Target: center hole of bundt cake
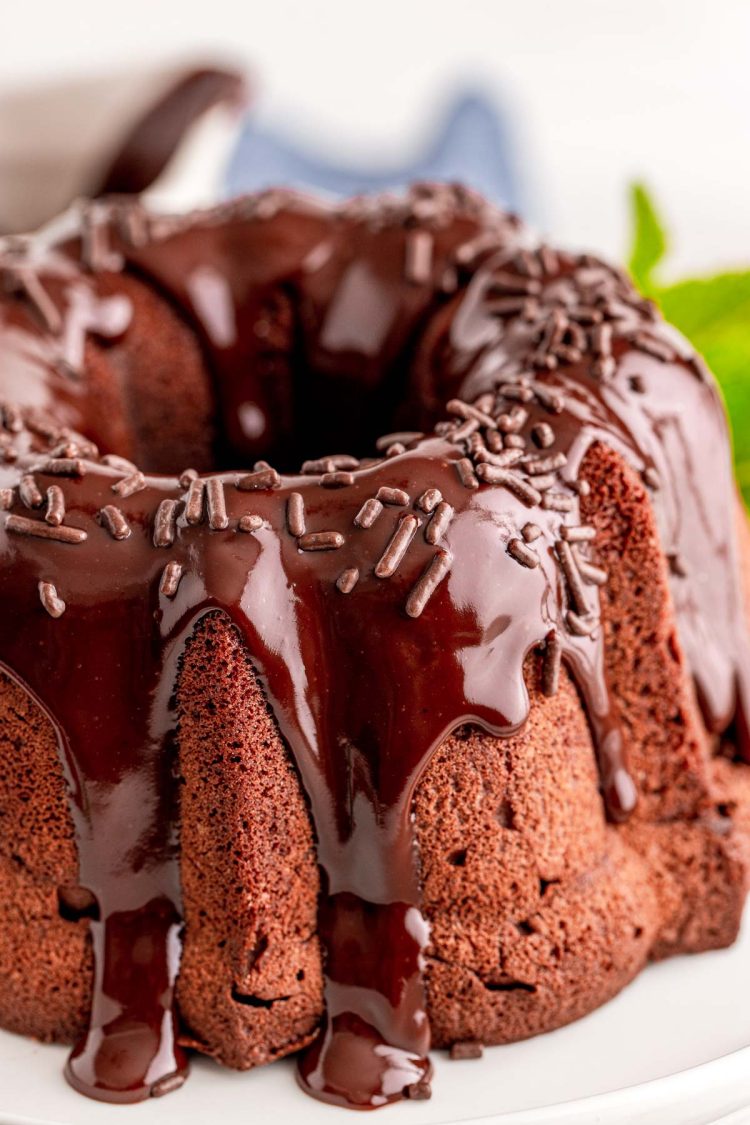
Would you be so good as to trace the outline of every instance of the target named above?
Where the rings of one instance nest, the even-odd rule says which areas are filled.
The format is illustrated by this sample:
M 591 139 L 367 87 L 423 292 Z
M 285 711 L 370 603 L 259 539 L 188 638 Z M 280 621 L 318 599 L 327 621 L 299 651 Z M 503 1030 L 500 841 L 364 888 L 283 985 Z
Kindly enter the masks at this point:
M 221 469 L 265 459 L 280 472 L 296 473 L 303 462 L 335 454 L 350 454 L 360 458 L 378 456 L 377 441 L 391 432 L 422 431 L 435 421 L 426 405 L 418 402 L 412 387 L 408 354 L 398 357 L 392 364 L 374 365 L 350 356 L 344 371 L 331 358 L 327 365 L 316 365 L 295 347 L 271 378 L 265 369 L 250 373 L 239 393 L 228 397 L 220 381 L 216 389 L 216 434 L 212 454 L 213 468 Z
M 126 428 L 133 441 L 124 440 L 119 421 L 110 410 L 90 435 L 106 452 L 130 455 L 147 472 L 177 473 L 190 466 L 200 471 L 242 469 L 263 458 L 281 472 L 296 472 L 304 461 L 340 453 L 366 458 L 377 455 L 376 440 L 391 432 L 428 430 L 436 420 L 436 401 L 446 396 L 424 372 L 427 367 L 420 343 L 425 326 L 419 317 L 395 344 L 382 329 L 383 313 L 371 302 L 366 302 L 355 326 L 333 303 L 312 321 L 282 289 L 245 309 L 233 328 L 232 347 L 218 346 L 207 331 L 161 294 L 146 288 L 138 277 L 120 276 L 116 284 L 130 297 L 135 311 L 126 349 L 108 352 L 126 397 Z M 212 330 L 221 342 L 220 324 Z
M 242 404 L 238 413 L 241 441 L 232 440 L 230 427 L 223 425 L 213 454 L 218 468 L 244 455 L 244 460 L 264 458 L 281 472 L 296 472 L 303 462 L 334 454 L 351 454 L 359 458 L 378 456 L 376 444 L 383 435 L 398 431 L 417 431 L 427 424 L 424 411 L 400 397 L 407 379 L 403 372 L 384 372 L 372 385 L 357 381 L 356 376 L 343 378 L 300 367 L 288 384 L 286 408 L 269 419 L 252 399 Z
M 186 464 L 203 471 L 249 467 L 258 460 L 266 460 L 279 472 L 296 473 L 304 462 L 336 454 L 351 454 L 358 458 L 380 456 L 383 435 L 399 432 L 423 432 L 435 422 L 434 411 L 417 402 L 411 389 L 407 357 L 400 359 L 387 369 L 362 371 L 354 365 L 345 373 L 317 369 L 295 355 L 285 369 L 274 372 L 274 379 L 266 378 L 267 372 L 250 374 L 231 395 L 219 377 L 214 386 L 210 414 L 206 403 L 202 418 L 195 418 L 194 433 L 189 425 L 181 435 L 172 431 L 174 440 L 167 445 L 149 442 L 140 463 L 150 471 L 179 472 Z
M 299 306 L 299 297 L 282 287 L 254 308 L 243 331 L 262 344 L 252 347 L 253 361 L 239 376 L 231 370 L 227 379 L 221 362 L 212 364 L 218 413 L 217 439 L 214 450 L 216 468 L 238 461 L 266 459 L 279 471 L 296 472 L 303 462 L 338 453 L 367 457 L 376 454 L 376 440 L 389 432 L 426 429 L 433 421 L 419 377 L 419 343 L 427 317 L 418 316 L 397 343 L 393 336 L 392 309 L 382 308 L 368 285 L 350 271 L 327 306 L 315 314 Z

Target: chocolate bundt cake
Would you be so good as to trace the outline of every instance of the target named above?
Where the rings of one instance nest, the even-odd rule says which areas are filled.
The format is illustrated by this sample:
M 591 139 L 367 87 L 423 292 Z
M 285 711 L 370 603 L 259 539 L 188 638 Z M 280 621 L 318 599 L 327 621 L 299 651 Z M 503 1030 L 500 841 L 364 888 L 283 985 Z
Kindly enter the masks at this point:
M 429 1045 L 461 1057 L 563 1025 L 608 1000 L 652 959 L 729 945 L 737 933 L 750 870 L 750 667 L 746 523 L 734 489 L 723 405 L 702 362 L 617 269 L 537 243 L 521 223 L 458 187 L 416 186 L 403 198 L 362 199 L 331 207 L 276 190 L 188 218 L 164 218 L 118 200 L 83 207 L 40 236 L 0 243 L 0 901 L 0 1025 L 19 1033 L 74 1043 L 66 1076 L 84 1094 L 123 1103 L 170 1091 L 184 1081 L 187 1047 L 245 1069 L 300 1050 L 299 1080 L 316 1098 L 368 1108 L 429 1093 Z

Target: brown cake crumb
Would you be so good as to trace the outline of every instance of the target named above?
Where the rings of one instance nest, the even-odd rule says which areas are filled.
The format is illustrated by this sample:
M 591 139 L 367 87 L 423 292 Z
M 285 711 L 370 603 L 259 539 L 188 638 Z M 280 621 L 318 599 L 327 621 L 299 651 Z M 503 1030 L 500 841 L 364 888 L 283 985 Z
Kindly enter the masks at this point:
M 483 1057 L 483 1044 L 476 1040 L 465 1040 L 451 1044 L 449 1051 L 449 1056 L 451 1060 L 462 1060 L 477 1059 Z
M 405 1090 L 406 1097 L 410 1100 L 429 1100 L 432 1096 L 432 1091 L 429 1079 L 423 1077 L 419 1082 L 409 1085 Z

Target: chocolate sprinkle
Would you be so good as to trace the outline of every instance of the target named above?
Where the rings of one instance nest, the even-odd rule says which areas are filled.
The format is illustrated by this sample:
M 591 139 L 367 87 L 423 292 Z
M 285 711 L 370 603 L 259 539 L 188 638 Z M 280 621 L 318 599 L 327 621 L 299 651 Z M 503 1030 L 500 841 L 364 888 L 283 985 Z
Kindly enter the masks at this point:
M 229 521 L 227 514 L 224 487 L 224 482 L 218 477 L 211 477 L 206 482 L 206 491 L 209 526 L 211 530 L 222 530 L 228 527 Z
M 519 273 L 529 276 L 538 278 L 542 277 L 544 272 L 537 256 L 530 250 L 524 249 L 519 251 L 514 260 L 514 266 Z
M 338 454 L 327 457 L 306 461 L 302 464 L 301 471 L 302 475 L 318 475 L 322 473 L 332 472 L 340 469 L 347 470 L 353 470 L 358 468 L 360 464 L 359 459 L 350 455 Z
M 339 591 L 345 594 L 350 593 L 356 585 L 359 579 L 359 571 L 357 567 L 346 569 L 341 573 L 336 581 L 336 586 Z
M 570 544 L 563 540 L 558 540 L 555 545 L 562 568 L 568 583 L 573 604 L 579 613 L 584 615 L 588 614 L 588 607 L 586 597 L 581 578 Z
M 507 448 L 498 453 L 494 453 L 485 449 L 478 452 L 476 456 L 476 462 L 481 463 L 490 464 L 500 468 L 507 468 L 519 462 L 523 458 L 523 453 L 522 449 L 514 448 Z
M 61 433 L 60 425 L 43 410 L 25 411 L 25 424 L 28 429 L 42 437 L 52 440 L 59 440 Z
M 455 415 L 467 421 L 471 420 L 488 429 L 496 429 L 496 423 L 493 417 L 475 406 L 467 403 L 459 399 L 453 399 L 448 401 L 445 408 L 448 413 Z
M 354 524 L 359 527 L 365 529 L 371 528 L 383 510 L 383 504 L 375 498 L 371 498 L 364 502 L 358 513 L 354 518 Z
M 263 526 L 263 520 L 259 515 L 253 514 L 245 514 L 240 518 L 238 526 L 241 532 L 250 533 L 257 531 Z
M 536 523 L 528 522 L 523 526 L 521 533 L 525 542 L 530 543 L 538 539 L 542 534 L 542 530 Z
M 144 475 L 140 471 L 136 471 L 135 473 L 116 482 L 111 486 L 111 490 L 116 493 L 122 498 L 127 498 L 141 491 L 146 488 L 146 483 Z
M 384 435 L 376 440 L 375 446 L 378 451 L 385 451 L 391 446 L 396 443 L 407 446 L 421 439 L 425 436 L 423 432 L 417 431 L 402 431 Z
M 323 531 L 305 534 L 298 539 L 298 545 L 301 550 L 306 551 L 318 551 L 339 549 L 344 543 L 344 537 L 341 533 L 334 531 Z
M 686 577 L 688 573 L 688 569 L 683 559 L 677 554 L 672 553 L 668 557 L 668 561 L 671 573 L 679 577 Z
M 533 484 L 541 493 L 555 486 L 558 482 L 557 474 L 551 473 L 546 475 L 536 476 L 533 479 Z
M 557 694 L 559 687 L 562 651 L 562 645 L 556 631 L 552 630 L 547 638 L 542 667 L 542 691 L 545 696 L 551 697 Z
M 531 569 L 538 567 L 540 563 L 540 559 L 536 552 L 526 545 L 522 539 L 514 538 L 510 540 L 507 550 L 509 554 L 522 565 Z
M 417 499 L 415 506 L 427 514 L 431 513 L 442 500 L 442 494 L 437 488 L 429 488 Z
M 129 460 L 118 455 L 111 454 L 107 454 L 101 457 L 101 463 L 125 474 L 130 475 L 138 471 L 137 466 Z
M 593 306 L 585 305 L 581 305 L 569 311 L 569 317 L 579 324 L 588 325 L 593 325 L 600 324 L 603 319 L 603 312 Z
M 508 449 L 512 449 L 525 450 L 526 446 L 526 441 L 522 434 L 509 433 L 505 435 L 504 442 L 504 446 Z
M 23 420 L 19 408 L 13 404 L 5 403 L 2 407 L 2 421 L 5 428 L 9 433 L 16 434 L 20 433 L 23 428 Z
M 409 496 L 407 492 L 401 489 L 384 486 L 380 486 L 375 498 L 383 504 L 394 506 L 403 507 L 409 505 Z
M 181 564 L 175 561 L 170 561 L 165 567 L 162 573 L 159 589 L 161 594 L 166 597 L 172 598 L 176 595 L 183 573 L 183 568 Z
M 54 618 L 60 618 L 66 609 L 66 602 L 59 597 L 56 587 L 52 582 L 40 581 L 38 584 L 39 597 L 42 605 L 49 615 Z
M 159 505 L 155 515 L 153 533 L 153 545 L 158 548 L 166 548 L 172 546 L 175 538 L 178 501 L 173 499 L 163 499 Z
M 0 489 L 0 510 L 8 510 L 13 506 L 14 500 L 14 490 L 10 488 Z
M 429 600 L 450 569 L 452 559 L 448 552 L 440 549 L 435 555 L 422 575 L 412 589 L 407 599 L 405 609 L 408 616 L 414 618 L 420 617 Z
M 434 239 L 428 230 L 413 230 L 408 233 L 405 244 L 405 255 L 404 272 L 405 280 L 413 284 L 422 285 L 428 284 L 431 279 Z
M 527 298 L 524 295 L 503 297 L 488 300 L 485 305 L 485 309 L 490 315 L 501 316 L 521 314 L 524 310 Z
M 592 372 L 596 378 L 607 379 L 614 375 L 616 368 L 616 363 L 613 356 L 604 356 L 595 360 L 592 365 Z
M 157 1080 L 150 1089 L 150 1096 L 155 1098 L 163 1096 L 173 1092 L 182 1087 L 186 1079 L 185 1073 L 173 1073 Z
M 592 350 L 599 356 L 609 357 L 612 353 L 612 325 L 608 323 L 599 323 L 591 330 L 591 342 Z
M 338 470 L 325 473 L 321 476 L 320 485 L 325 488 L 339 488 L 348 487 L 354 484 L 354 477 L 353 472 Z
M 11 514 L 7 517 L 5 525 L 6 531 L 37 538 L 51 540 L 68 544 L 79 544 L 87 540 L 87 533 L 81 529 L 68 526 L 55 527 L 46 523 Z
M 562 493 L 555 493 L 545 491 L 542 496 L 541 505 L 543 509 L 564 512 L 569 512 L 574 510 L 575 506 L 575 499 Z
M 478 471 L 483 480 L 487 483 L 502 485 L 509 491 L 529 507 L 539 505 L 542 497 L 541 492 L 511 469 L 504 469 L 489 465 L 479 465 Z
M 48 332 L 55 335 L 59 334 L 62 328 L 62 316 L 52 299 L 44 288 L 39 277 L 30 266 L 19 265 L 8 269 L 11 290 L 23 295 L 31 307 L 37 314 Z
M 556 471 L 566 465 L 567 461 L 566 455 L 562 451 L 545 457 L 535 458 L 530 458 L 524 465 L 526 472 L 530 475 L 544 474 Z
M 12 444 L 10 439 L 7 434 L 3 433 L 0 436 L 0 455 L 5 463 L 12 463 L 16 461 L 19 455 L 17 450 Z
M 596 627 L 597 621 L 593 616 L 581 615 L 572 610 L 568 610 L 566 616 L 566 622 L 571 633 L 580 636 L 590 636 Z
M 306 528 L 306 520 L 304 500 L 300 492 L 292 492 L 287 501 L 287 524 L 290 534 L 296 538 L 299 538 L 305 534 Z
M 131 529 L 121 509 L 113 505 L 107 505 L 98 512 L 97 518 L 102 525 L 114 539 L 119 541 L 126 540 L 131 534 Z
M 85 474 L 85 465 L 79 458 L 48 458 L 38 469 L 42 474 L 71 477 L 83 477 Z
M 451 505 L 444 501 L 439 503 L 425 529 L 424 536 L 426 541 L 432 545 L 436 545 L 440 540 L 447 529 L 454 515 L 454 510 Z
M 544 273 L 548 275 L 554 275 L 559 271 L 560 265 L 557 254 L 550 246 L 543 244 L 538 251 L 538 257 L 543 269 Z
M 449 424 L 448 440 L 452 443 L 457 445 L 463 443 L 479 429 L 480 423 L 476 418 L 469 418 L 461 423 L 458 427 L 454 427 Z
M 498 429 L 507 434 L 512 433 L 518 433 L 526 423 L 529 417 L 528 412 L 524 407 L 518 406 L 514 406 L 509 412 L 500 414 L 497 418 L 497 423 Z
M 72 438 L 64 440 L 57 444 L 50 452 L 50 456 L 54 459 L 75 459 L 83 457 L 98 458 L 98 448 L 94 443 L 89 442 L 75 434 L 75 440 Z
M 588 584 L 599 586 L 604 585 L 608 579 L 608 574 L 604 569 L 593 564 L 588 560 L 581 557 L 577 548 L 573 546 L 573 554 L 579 571 L 584 581 Z
M 279 474 L 273 468 L 265 468 L 243 476 L 238 479 L 235 486 L 241 491 L 266 490 L 274 489 L 278 487 L 280 483 Z
M 41 507 L 43 503 L 43 496 L 38 487 L 35 478 L 31 474 L 27 474 L 21 477 L 18 487 L 18 491 L 21 501 L 26 508 L 33 509 Z
M 204 510 L 205 483 L 202 479 L 196 478 L 190 478 L 188 486 L 188 493 L 185 506 L 185 515 L 187 523 L 193 526 L 200 524 L 203 518 Z
M 669 362 L 675 358 L 675 353 L 673 348 L 667 344 L 643 332 L 637 332 L 633 338 L 633 344 L 642 351 L 664 362 Z
M 499 388 L 500 392 L 506 399 L 520 403 L 528 403 L 533 401 L 534 397 L 534 393 L 529 385 L 520 382 L 511 384 L 502 384 Z M 500 425 L 500 419 L 498 419 L 498 425 Z
M 440 283 L 440 288 L 443 293 L 448 294 L 454 293 L 458 287 L 458 277 L 457 272 L 454 267 L 448 266 L 444 271 Z
M 642 477 L 645 484 L 654 491 L 658 491 L 661 486 L 661 481 L 657 470 L 653 466 L 648 466 L 643 470 Z
M 463 458 L 456 462 L 456 469 L 460 480 L 464 487 L 470 490 L 476 490 L 479 486 L 479 482 L 471 461 L 467 458 Z
M 489 290 L 491 294 L 519 294 L 523 296 L 535 296 L 541 292 L 541 284 L 537 279 L 520 276 L 509 273 L 498 271 L 492 274 Z
M 430 1100 L 432 1094 L 430 1082 L 427 1078 L 422 1078 L 421 1080 L 406 1087 L 404 1092 L 406 1097 L 410 1100 Z
M 478 431 L 471 435 L 468 441 L 468 451 L 471 458 L 475 460 L 480 454 L 488 452 L 484 435 Z
M 375 575 L 380 578 L 390 577 L 394 574 L 403 558 L 413 537 L 416 532 L 419 522 L 414 515 L 403 515 L 400 520 L 387 546 L 375 568 Z
M 462 244 L 454 250 L 454 259 L 457 264 L 466 267 L 474 266 L 480 256 L 496 246 L 496 237 L 488 231 L 480 233 L 473 238 Z
M 553 414 L 558 414 L 563 411 L 565 403 L 564 397 L 558 392 L 552 391 L 537 381 L 532 383 L 532 388 L 538 402 L 548 411 Z
M 572 543 L 585 542 L 593 540 L 596 536 L 596 528 L 587 525 L 571 526 L 564 526 L 560 530 L 560 535 L 562 539 Z
M 555 436 L 551 426 L 547 423 L 538 423 L 532 427 L 531 434 L 532 438 L 540 448 L 548 448 L 554 444 Z

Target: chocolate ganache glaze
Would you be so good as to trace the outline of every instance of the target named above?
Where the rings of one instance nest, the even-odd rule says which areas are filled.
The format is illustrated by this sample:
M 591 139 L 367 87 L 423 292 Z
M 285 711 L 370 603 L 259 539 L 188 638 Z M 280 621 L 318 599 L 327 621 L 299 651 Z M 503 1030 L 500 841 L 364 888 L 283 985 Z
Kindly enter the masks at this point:
M 709 729 L 722 732 L 735 722 L 739 752 L 748 760 L 748 654 L 733 533 L 735 500 L 722 405 L 701 363 L 620 273 L 590 257 L 556 252 L 534 240 L 522 226 L 458 187 L 420 186 L 405 196 L 328 206 L 276 191 L 185 218 L 162 218 L 118 201 L 90 205 L 49 235 L 2 243 L 0 322 L 0 560 L 0 664 L 38 700 L 57 730 L 79 848 L 80 883 L 90 894 L 95 973 L 89 1029 L 70 1056 L 66 1075 L 77 1090 L 106 1101 L 133 1101 L 180 1086 L 186 1072 L 174 1003 L 181 925 L 174 694 L 185 644 L 201 618 L 220 609 L 238 628 L 299 771 L 312 811 L 322 883 L 318 925 L 325 952 L 325 1022 L 299 1063 L 300 1082 L 317 1098 L 362 1108 L 429 1094 L 429 1028 L 421 973 L 428 927 L 422 913 L 410 800 L 431 753 L 460 724 L 475 723 L 500 738 L 519 730 L 528 714 L 523 662 L 533 649 L 544 649 L 544 691 L 555 693 L 562 660 L 579 688 L 597 752 L 603 798 L 611 819 L 625 819 L 637 799 L 604 663 L 594 528 L 581 517 L 588 492 L 584 459 L 597 442 L 613 446 L 642 476 L 658 514 L 681 638 Z M 122 457 L 125 422 L 108 412 L 87 381 L 87 339 L 113 347 L 129 333 L 129 301 L 116 279 L 143 278 L 169 300 L 200 339 L 217 395 L 217 457 L 244 470 L 150 474 Z

